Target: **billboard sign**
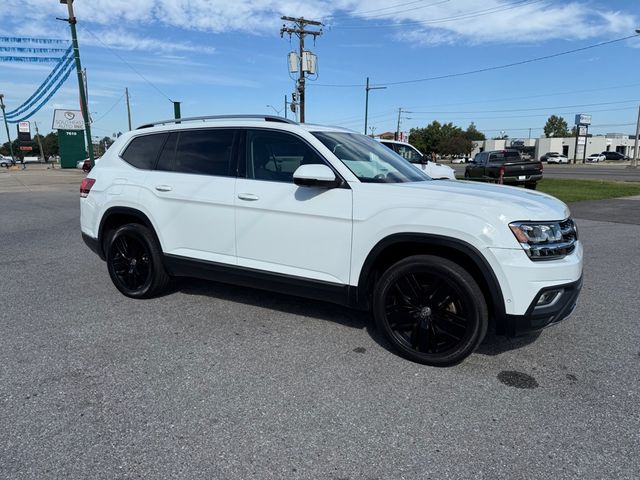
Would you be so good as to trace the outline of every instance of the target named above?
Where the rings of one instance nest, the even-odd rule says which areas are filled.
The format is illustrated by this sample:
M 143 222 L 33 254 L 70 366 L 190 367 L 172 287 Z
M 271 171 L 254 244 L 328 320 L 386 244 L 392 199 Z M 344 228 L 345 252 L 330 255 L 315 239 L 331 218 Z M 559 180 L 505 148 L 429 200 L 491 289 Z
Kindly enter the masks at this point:
M 578 125 L 591 125 L 591 120 L 592 116 L 587 114 L 576 114 L 575 119 L 575 124 Z
M 30 129 L 30 122 L 26 121 L 20 121 L 17 126 L 18 138 L 19 142 L 30 142 L 31 140 Z
M 61 130 L 84 130 L 84 120 L 80 110 L 68 110 L 56 109 L 54 111 L 53 124 L 51 128 Z

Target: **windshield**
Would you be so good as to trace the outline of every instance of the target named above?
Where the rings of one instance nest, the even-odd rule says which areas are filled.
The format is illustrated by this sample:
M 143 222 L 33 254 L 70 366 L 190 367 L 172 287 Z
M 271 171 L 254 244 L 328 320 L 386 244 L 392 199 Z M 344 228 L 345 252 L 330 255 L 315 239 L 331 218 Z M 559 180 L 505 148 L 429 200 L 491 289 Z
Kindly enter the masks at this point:
M 360 134 L 335 132 L 311 132 L 318 139 L 343 162 L 360 181 L 366 183 L 403 183 L 430 180 L 430 177 L 414 167 L 400 156 L 387 147 L 369 137 Z

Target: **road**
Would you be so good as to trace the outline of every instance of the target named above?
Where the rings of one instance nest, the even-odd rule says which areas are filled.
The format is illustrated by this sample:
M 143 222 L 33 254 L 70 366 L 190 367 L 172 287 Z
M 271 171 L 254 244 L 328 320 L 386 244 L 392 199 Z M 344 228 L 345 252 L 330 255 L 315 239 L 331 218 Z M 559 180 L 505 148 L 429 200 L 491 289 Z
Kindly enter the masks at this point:
M 0 193 L 0 277 L 2 281 L 0 312 L 0 479 L 120 479 L 131 478 L 320 479 L 636 479 L 640 470 L 640 416 L 638 412 L 640 381 L 640 342 L 638 282 L 640 225 L 627 224 L 623 215 L 613 223 L 598 217 L 599 203 L 584 210 L 578 220 L 586 252 L 585 286 L 574 316 L 537 337 L 507 340 L 490 335 L 477 352 L 456 368 L 440 369 L 413 364 L 393 354 L 365 315 L 337 306 L 249 289 L 183 279 L 164 297 L 139 302 L 120 295 L 110 282 L 105 265 L 83 245 L 79 235 L 77 182 L 59 180 L 57 188 Z M 640 218 L 640 200 L 621 200 L 632 218 Z
M 556 164 L 549 165 L 544 163 L 544 176 L 550 178 L 567 178 L 587 180 L 629 181 L 636 182 L 640 182 L 640 168 L 630 168 L 626 165 L 617 165 L 608 163 L 597 165 L 599 164 L 554 165 Z M 465 165 L 455 164 L 451 165 L 459 176 L 463 177 Z

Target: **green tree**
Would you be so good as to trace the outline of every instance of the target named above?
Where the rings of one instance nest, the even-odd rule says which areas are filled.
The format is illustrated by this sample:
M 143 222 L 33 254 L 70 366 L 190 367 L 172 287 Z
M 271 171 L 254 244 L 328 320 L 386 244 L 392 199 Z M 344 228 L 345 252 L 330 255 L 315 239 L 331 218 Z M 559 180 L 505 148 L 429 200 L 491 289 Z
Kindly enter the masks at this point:
M 546 137 L 568 137 L 569 135 L 568 125 L 562 116 L 551 115 L 548 119 L 544 127 L 544 133 Z
M 409 142 L 421 151 L 426 154 L 436 151 L 438 142 L 440 140 L 442 133 L 442 126 L 439 122 L 434 120 L 432 123 L 423 128 L 411 128 L 409 136 Z
M 443 136 L 438 143 L 438 148 L 437 152 L 443 155 L 447 155 L 470 154 L 473 149 L 473 142 L 463 134 L 455 134 L 457 135 Z
M 471 123 L 468 127 L 465 133 L 465 137 L 470 140 L 473 141 L 477 141 L 486 140 L 486 136 L 481 132 L 478 130 L 474 122 L 471 122 Z
M 55 155 L 59 155 L 59 150 L 58 137 L 56 132 L 51 132 L 45 136 L 42 142 L 45 156 Z

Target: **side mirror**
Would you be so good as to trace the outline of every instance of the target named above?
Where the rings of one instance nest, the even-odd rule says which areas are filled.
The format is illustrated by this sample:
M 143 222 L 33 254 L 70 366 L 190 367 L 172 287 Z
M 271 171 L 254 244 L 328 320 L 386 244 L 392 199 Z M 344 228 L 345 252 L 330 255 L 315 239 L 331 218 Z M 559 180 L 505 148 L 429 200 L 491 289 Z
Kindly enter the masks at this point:
M 327 166 L 322 164 L 309 164 L 298 167 L 293 174 L 294 183 L 299 186 L 315 187 L 332 188 L 336 187 L 340 184 L 340 180 L 336 176 L 332 170 Z

